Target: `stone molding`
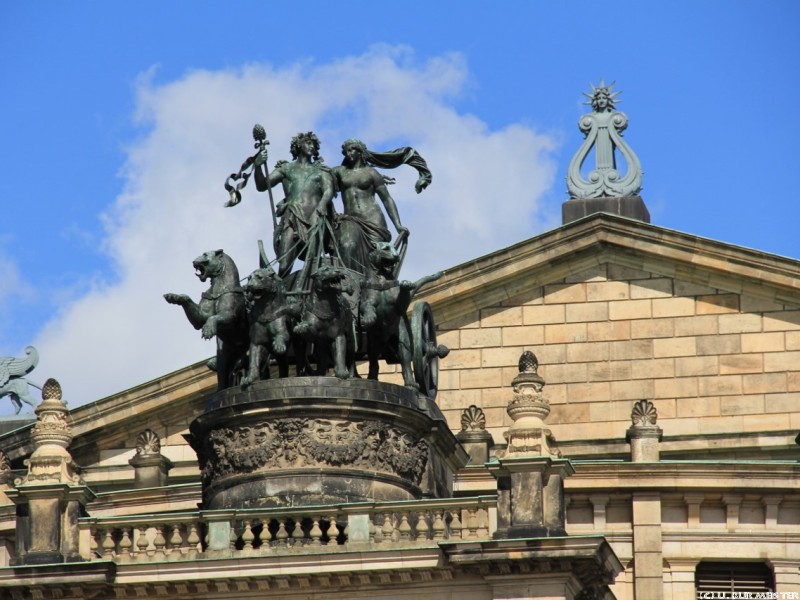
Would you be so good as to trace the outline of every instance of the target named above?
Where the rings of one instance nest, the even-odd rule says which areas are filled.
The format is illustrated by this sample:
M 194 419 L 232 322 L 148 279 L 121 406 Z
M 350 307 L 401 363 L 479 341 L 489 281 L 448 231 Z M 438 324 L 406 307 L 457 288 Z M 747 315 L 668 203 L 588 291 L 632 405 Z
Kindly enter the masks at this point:
M 513 581 L 520 576 L 546 576 L 548 580 L 571 581 L 578 587 L 602 594 L 608 590 L 608 584 L 622 567 L 608 544 L 598 536 L 583 536 L 576 540 L 565 539 L 475 542 L 444 542 L 433 548 L 402 548 L 388 555 L 384 552 L 339 554 L 340 559 L 331 562 L 322 548 L 317 556 L 285 556 L 278 567 L 273 558 L 253 557 L 247 561 L 247 567 L 231 571 L 231 560 L 207 560 L 176 563 L 146 563 L 116 564 L 112 561 L 0 569 L 0 588 L 12 594 L 34 586 L 40 600 L 88 597 L 131 598 L 135 597 L 168 598 L 244 595 L 262 598 L 284 598 L 289 595 L 311 592 L 337 594 L 363 590 L 364 585 L 376 588 L 376 594 L 415 592 L 415 585 L 431 593 L 439 583 L 445 590 L 458 583 L 474 586 L 496 585 L 501 580 Z M 166 574 L 171 581 L 161 580 Z

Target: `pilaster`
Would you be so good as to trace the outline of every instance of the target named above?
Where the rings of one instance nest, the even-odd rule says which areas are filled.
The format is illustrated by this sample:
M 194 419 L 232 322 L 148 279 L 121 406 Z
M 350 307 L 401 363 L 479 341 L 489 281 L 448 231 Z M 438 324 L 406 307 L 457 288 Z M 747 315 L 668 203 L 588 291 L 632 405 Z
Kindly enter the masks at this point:
M 634 583 L 635 599 L 640 600 L 663 600 L 663 568 L 661 522 L 661 500 L 659 492 L 635 492 L 632 498 L 633 531 Z

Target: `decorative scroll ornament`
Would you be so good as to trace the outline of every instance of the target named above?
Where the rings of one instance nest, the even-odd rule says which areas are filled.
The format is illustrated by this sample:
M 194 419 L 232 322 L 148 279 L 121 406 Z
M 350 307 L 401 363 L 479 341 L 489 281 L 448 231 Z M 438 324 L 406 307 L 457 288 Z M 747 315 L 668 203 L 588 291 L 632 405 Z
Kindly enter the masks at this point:
M 586 199 L 612 196 L 617 197 L 634 196 L 641 190 L 642 172 L 638 157 L 622 138 L 622 133 L 626 129 L 628 121 L 626 114 L 615 110 L 616 97 L 622 92 L 612 92 L 614 82 L 607 87 L 601 78 L 599 88 L 591 84 L 592 95 L 584 93 L 590 100 L 587 104 L 592 106 L 593 112 L 585 115 L 578 121 L 579 129 L 585 134 L 585 140 L 570 162 L 567 179 L 568 191 L 571 199 Z M 593 146 L 595 150 L 595 169 L 588 173 L 588 179 L 584 179 L 581 173 L 581 168 Z M 627 173 L 622 177 L 617 169 L 615 151 L 620 150 L 627 164 Z

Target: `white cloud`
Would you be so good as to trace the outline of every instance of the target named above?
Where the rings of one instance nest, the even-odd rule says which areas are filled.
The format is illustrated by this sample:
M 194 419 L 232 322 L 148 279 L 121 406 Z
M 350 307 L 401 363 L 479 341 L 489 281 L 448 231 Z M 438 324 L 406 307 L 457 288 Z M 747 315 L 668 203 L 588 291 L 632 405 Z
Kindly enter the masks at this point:
M 0 326 L 9 338 L 16 339 L 13 331 L 18 324 L 14 318 L 19 309 L 20 305 L 33 301 L 35 297 L 35 291 L 33 286 L 22 277 L 18 264 L 12 259 L 2 255 L 7 253 L 3 247 L 5 240 L 0 239 Z M 19 349 L 10 344 L 0 347 L 0 356 L 11 356 Z
M 35 343 L 43 357 L 37 372 L 60 379 L 71 406 L 95 400 L 212 355 L 214 343 L 202 341 L 177 307 L 166 304 L 161 295 L 168 291 L 187 293 L 196 299 L 206 287 L 194 277 L 191 260 L 207 249 L 224 248 L 236 261 L 243 277 L 258 265 L 256 239 L 272 240 L 267 196 L 249 186 L 239 207 L 222 208 L 227 195 L 221 184 L 253 150 L 249 132 L 256 121 L 265 124 L 271 141 L 270 164 L 289 157 L 289 140 L 299 131 L 315 130 L 322 140 L 322 152 L 331 166 L 340 162 L 340 143 L 348 137 L 360 137 L 375 151 L 411 144 L 425 156 L 433 173 L 433 184 L 419 196 L 412 190 L 416 172 L 406 167 L 392 173 L 399 181 L 391 189 L 411 236 L 403 277 L 412 278 L 468 260 L 531 236 L 553 224 L 542 221 L 540 199 L 554 182 L 553 139 L 517 123 L 493 131 L 476 116 L 460 114 L 452 103 L 470 80 L 466 65 L 458 55 L 441 56 L 420 64 L 408 50 L 380 47 L 362 55 L 323 65 L 299 64 L 284 68 L 255 64 L 235 70 L 193 72 L 167 85 L 153 85 L 147 76 L 139 84 L 137 116 L 148 132 L 130 146 L 124 172 L 126 187 L 106 216 L 107 235 L 104 244 L 118 268 L 118 282 L 98 287 L 69 305 L 42 330 Z

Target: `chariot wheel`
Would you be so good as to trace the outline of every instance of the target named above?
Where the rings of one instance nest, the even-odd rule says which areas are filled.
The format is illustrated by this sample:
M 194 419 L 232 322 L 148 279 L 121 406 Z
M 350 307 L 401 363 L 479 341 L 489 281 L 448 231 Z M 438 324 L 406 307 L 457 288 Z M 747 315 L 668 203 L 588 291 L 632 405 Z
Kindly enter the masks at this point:
M 435 399 L 438 386 L 438 361 L 449 353 L 449 349 L 443 345 L 437 345 L 435 326 L 432 309 L 427 302 L 419 302 L 414 305 L 411 322 L 412 348 L 412 357 L 415 380 L 419 386 L 420 392 L 428 396 L 431 400 Z

